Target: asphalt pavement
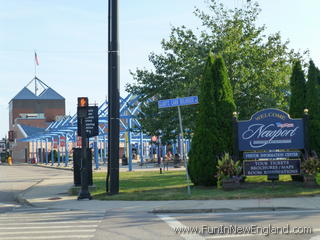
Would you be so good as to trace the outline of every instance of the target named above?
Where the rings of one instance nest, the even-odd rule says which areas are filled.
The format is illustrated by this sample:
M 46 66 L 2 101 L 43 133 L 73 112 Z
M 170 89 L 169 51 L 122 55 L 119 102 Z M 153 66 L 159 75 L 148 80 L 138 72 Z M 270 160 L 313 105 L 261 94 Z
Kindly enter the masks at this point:
M 89 216 L 96 218 L 101 218 L 89 232 L 87 228 L 89 235 L 82 234 L 84 239 L 194 239 L 223 239 L 227 238 L 246 239 L 266 239 L 264 235 L 250 232 L 226 234 L 213 234 L 209 231 L 194 231 L 194 227 L 202 230 L 205 225 L 209 230 L 218 226 L 246 226 L 257 225 L 264 228 L 269 225 L 281 227 L 288 224 L 293 227 L 306 226 L 312 228 L 313 232 L 304 234 L 270 234 L 267 239 L 306 239 L 319 240 L 320 218 L 320 196 L 292 198 L 220 200 L 150 201 L 117 201 L 77 200 L 77 196 L 69 196 L 68 191 L 73 184 L 73 177 L 72 172 L 24 165 L 25 166 L 0 166 L 0 191 L 8 193 L 12 190 L 14 194 L 6 201 L 6 197 L 0 194 L 0 203 L 5 204 L 13 204 L 13 206 L 6 206 L 6 210 L 1 213 L 21 221 L 25 215 L 23 208 L 40 209 L 39 212 L 44 214 L 48 211 L 55 211 L 54 215 L 58 220 L 51 222 L 47 219 L 42 219 L 49 222 L 53 227 L 62 222 L 69 226 L 68 221 L 62 221 L 63 212 L 72 213 L 82 212 L 83 216 L 74 217 L 74 222 L 80 221 Z M 46 229 L 41 233 L 37 233 L 37 239 L 46 239 L 52 229 Z M 10 238 L 10 229 L 7 229 L 9 233 L 6 239 L 27 239 L 20 234 Z M 23 211 L 18 215 L 7 214 L 19 208 Z M 68 233 L 66 228 L 60 236 L 73 236 L 72 231 Z M 36 221 L 34 213 L 28 222 Z M 13 197 L 19 202 L 14 205 L 12 201 Z M 51 236 L 52 239 L 62 239 L 57 237 Z M 74 234 L 77 239 L 81 235 Z

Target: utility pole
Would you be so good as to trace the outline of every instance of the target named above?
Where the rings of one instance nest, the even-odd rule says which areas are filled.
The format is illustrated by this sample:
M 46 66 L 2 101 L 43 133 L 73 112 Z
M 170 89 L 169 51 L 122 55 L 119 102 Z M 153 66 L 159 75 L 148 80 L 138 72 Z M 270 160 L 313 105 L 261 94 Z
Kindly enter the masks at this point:
M 119 47 L 118 40 L 119 36 L 118 29 L 118 0 L 109 0 L 108 9 L 108 105 L 108 137 L 108 160 L 110 168 L 109 170 L 110 176 L 110 194 L 117 194 L 119 191 L 119 108 L 120 110 L 119 101 L 120 96 L 119 91 Z

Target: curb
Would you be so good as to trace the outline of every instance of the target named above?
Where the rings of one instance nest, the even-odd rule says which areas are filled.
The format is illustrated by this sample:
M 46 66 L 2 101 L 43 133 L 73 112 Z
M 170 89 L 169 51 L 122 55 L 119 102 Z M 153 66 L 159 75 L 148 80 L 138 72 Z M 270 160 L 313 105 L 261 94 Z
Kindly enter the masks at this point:
M 32 166 L 39 167 L 53 169 L 64 170 L 69 171 L 73 171 L 73 168 L 65 168 L 52 166 L 42 165 L 35 164 L 33 165 L 29 165 Z
M 34 187 L 43 181 L 43 179 L 42 179 L 38 181 L 34 184 L 20 193 L 19 193 L 15 196 L 15 200 L 16 202 L 21 204 L 23 205 L 32 206 L 30 207 L 35 207 L 32 203 L 27 200 L 24 196 L 28 191 L 32 190 L 33 186 Z
M 212 209 L 214 208 L 208 209 L 154 209 L 151 211 L 149 211 L 149 213 L 158 214 L 183 214 L 202 213 L 225 213 L 246 212 L 268 212 L 293 211 L 297 211 L 302 210 L 300 211 L 307 210 L 320 210 L 318 209 L 299 208 L 283 207 L 255 207 L 251 208 L 242 208 L 236 209 L 226 208 Z

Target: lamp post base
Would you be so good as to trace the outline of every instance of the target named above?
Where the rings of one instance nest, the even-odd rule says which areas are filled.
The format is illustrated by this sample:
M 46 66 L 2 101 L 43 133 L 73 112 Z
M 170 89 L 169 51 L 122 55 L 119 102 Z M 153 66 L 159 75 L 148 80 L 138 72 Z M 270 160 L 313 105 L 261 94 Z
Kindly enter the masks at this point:
M 92 197 L 89 191 L 80 191 L 78 198 L 78 200 L 87 199 L 92 200 Z

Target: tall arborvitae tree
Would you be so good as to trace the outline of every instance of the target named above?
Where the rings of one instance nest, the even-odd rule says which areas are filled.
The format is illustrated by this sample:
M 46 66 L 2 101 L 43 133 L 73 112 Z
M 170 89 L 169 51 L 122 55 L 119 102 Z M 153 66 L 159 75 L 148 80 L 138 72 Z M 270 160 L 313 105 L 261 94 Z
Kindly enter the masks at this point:
M 320 128 L 320 89 L 318 81 L 319 73 L 319 69 L 317 69 L 312 60 L 309 63 L 308 76 L 308 80 L 306 84 L 306 101 L 307 107 L 309 110 L 309 142 L 311 150 L 315 150 L 319 156 L 320 152 L 320 134 L 319 136 Z
M 292 72 L 290 80 L 291 93 L 290 100 L 290 104 L 289 113 L 291 118 L 302 118 L 304 109 L 306 106 L 305 98 L 306 92 L 306 86 L 304 73 L 301 66 L 301 62 L 299 60 L 294 63 Z
M 192 139 L 191 148 L 189 155 L 188 171 L 192 182 L 196 185 L 203 185 L 207 186 L 216 184 L 216 165 L 215 146 L 218 140 L 217 133 L 218 125 L 216 117 L 216 106 L 214 96 L 213 66 L 214 61 L 214 57 L 210 54 L 207 61 L 204 74 L 201 80 L 201 86 L 198 108 L 199 112 L 194 133 Z
M 233 131 L 232 130 L 233 127 L 232 122 L 233 112 L 236 110 L 234 101 L 232 87 L 230 81 L 228 77 L 227 71 L 224 60 L 221 56 L 215 58 L 213 71 L 214 83 L 215 87 L 214 89 L 215 95 L 216 111 L 216 117 L 218 122 L 219 130 L 219 134 L 220 138 L 219 145 L 214 147 L 218 150 L 216 152 L 220 155 L 227 152 L 231 154 L 232 150 L 232 141 L 233 143 L 232 135 Z
M 199 108 L 199 115 L 198 119 L 192 140 L 191 149 L 189 153 L 189 172 L 192 182 L 196 185 L 212 185 L 216 183 L 217 159 L 225 153 L 232 151 L 232 114 L 235 109 L 235 107 L 231 85 L 227 75 L 227 71 L 223 59 L 220 55 L 214 59 L 211 53 L 206 66 L 204 77 L 202 78 L 201 86 Z

